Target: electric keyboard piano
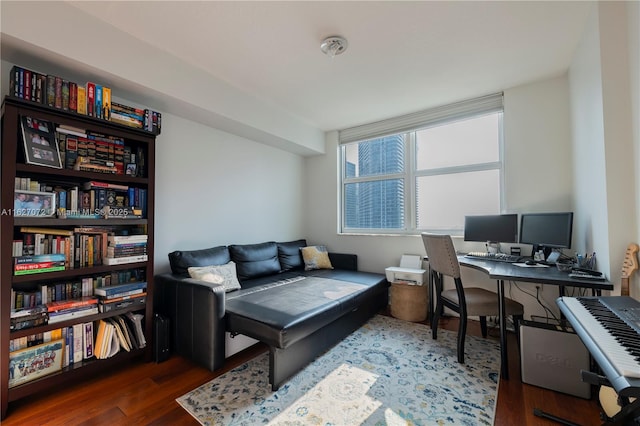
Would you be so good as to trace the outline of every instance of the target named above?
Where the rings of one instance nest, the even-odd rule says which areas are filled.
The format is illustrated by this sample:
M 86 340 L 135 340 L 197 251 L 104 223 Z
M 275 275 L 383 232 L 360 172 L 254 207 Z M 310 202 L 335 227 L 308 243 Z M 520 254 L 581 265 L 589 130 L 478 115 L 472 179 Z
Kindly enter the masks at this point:
M 581 339 L 618 395 L 625 397 L 640 397 L 640 302 L 628 296 L 604 296 L 600 297 L 561 297 L 556 300 L 560 309 Z

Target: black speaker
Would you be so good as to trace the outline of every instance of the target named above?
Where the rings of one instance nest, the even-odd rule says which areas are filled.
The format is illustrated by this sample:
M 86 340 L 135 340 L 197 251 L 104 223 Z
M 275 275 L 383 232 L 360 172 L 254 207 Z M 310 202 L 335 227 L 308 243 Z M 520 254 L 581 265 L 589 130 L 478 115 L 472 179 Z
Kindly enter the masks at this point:
M 170 354 L 170 344 L 169 340 L 170 330 L 170 319 L 157 313 L 154 316 L 154 352 L 153 354 L 155 362 L 159 363 L 168 359 Z

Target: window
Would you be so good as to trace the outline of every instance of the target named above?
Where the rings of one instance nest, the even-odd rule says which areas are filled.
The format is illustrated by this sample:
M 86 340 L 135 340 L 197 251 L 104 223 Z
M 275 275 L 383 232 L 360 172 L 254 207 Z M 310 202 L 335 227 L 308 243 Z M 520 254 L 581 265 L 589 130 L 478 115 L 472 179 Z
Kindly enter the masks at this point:
M 414 233 L 424 231 L 439 231 L 460 234 L 463 228 L 465 214 L 497 214 L 501 213 L 502 175 L 502 95 L 491 95 L 492 102 L 487 102 L 486 97 L 412 115 L 413 122 L 407 124 L 407 116 L 340 132 L 341 149 L 341 231 L 347 233 Z M 404 128 L 399 132 L 385 134 L 385 129 L 393 128 L 399 121 Z

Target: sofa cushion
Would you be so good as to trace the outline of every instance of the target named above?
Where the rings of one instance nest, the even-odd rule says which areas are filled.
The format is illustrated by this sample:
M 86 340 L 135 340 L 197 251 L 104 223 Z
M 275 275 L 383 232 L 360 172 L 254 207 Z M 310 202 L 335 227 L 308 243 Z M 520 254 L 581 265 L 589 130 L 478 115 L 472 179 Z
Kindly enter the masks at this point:
M 304 262 L 305 266 L 305 270 L 328 269 L 334 269 L 329 258 L 327 250 L 325 246 L 309 246 L 301 248 L 301 252 Z
M 287 242 L 277 242 L 278 252 L 278 256 L 281 267 L 281 272 L 292 270 L 302 270 L 304 267 L 304 262 L 300 250 L 300 248 L 307 246 L 306 240 L 304 239 Z
M 337 280 L 330 276 L 324 277 L 308 276 L 304 276 L 276 281 L 248 289 L 243 288 L 226 296 L 227 331 L 236 332 L 246 335 L 278 348 L 286 348 L 355 309 L 364 303 L 379 299 L 384 302 L 388 285 L 384 276 L 366 273 L 355 282 Z M 351 271 L 354 277 L 358 274 Z
M 189 277 L 188 268 L 191 267 L 217 265 L 222 265 L 226 264 L 231 260 L 228 248 L 225 246 L 219 246 L 217 247 L 188 251 L 174 251 L 168 255 L 172 272 L 183 277 Z
M 236 267 L 235 262 L 231 261 L 224 265 L 213 265 L 201 267 L 189 267 L 188 270 L 189 275 L 193 278 L 212 283 L 218 284 L 222 284 L 227 292 L 242 288 L 241 287 L 236 274 Z
M 275 241 L 256 244 L 240 245 L 232 245 L 228 246 L 231 258 L 236 264 L 237 273 L 240 281 L 246 280 L 257 277 L 280 273 L 281 267 L 278 258 L 278 249 Z

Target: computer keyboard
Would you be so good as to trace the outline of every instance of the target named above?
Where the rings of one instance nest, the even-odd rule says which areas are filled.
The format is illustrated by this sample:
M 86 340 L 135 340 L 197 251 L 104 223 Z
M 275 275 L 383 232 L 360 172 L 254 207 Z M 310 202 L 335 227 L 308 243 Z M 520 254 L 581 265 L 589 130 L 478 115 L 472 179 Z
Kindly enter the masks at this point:
M 501 262 L 512 263 L 523 262 L 525 259 L 521 256 L 513 255 L 502 253 L 475 252 L 474 252 L 469 252 L 464 256 L 471 258 L 483 259 L 484 260 Z
M 592 273 L 577 270 L 573 270 L 569 275 L 570 278 L 578 279 L 591 280 L 595 280 L 604 281 L 605 277 L 602 275 L 595 275 Z

